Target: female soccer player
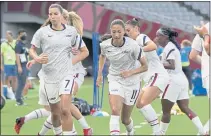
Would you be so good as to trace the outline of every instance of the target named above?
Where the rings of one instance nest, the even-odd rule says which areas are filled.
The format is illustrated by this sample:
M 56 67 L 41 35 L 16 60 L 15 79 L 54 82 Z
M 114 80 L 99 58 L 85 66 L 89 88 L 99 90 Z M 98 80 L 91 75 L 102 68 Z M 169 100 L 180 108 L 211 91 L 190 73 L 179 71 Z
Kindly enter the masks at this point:
M 74 55 L 73 62 L 73 69 L 75 77 L 74 80 L 74 91 L 73 89 L 74 96 L 80 87 L 84 80 L 85 72 L 84 68 L 81 63 L 81 62 L 76 63 L 78 64 L 74 64 L 78 58 L 82 57 L 81 59 L 85 58 L 87 57 L 89 53 L 87 48 L 81 37 L 83 33 L 83 23 L 81 18 L 74 12 L 69 12 L 69 13 L 65 10 L 63 8 L 63 16 L 64 20 L 62 22 L 65 24 L 70 24 L 74 26 L 77 30 L 79 34 L 78 34 L 76 43 L 74 47 L 73 46 L 74 51 L 78 54 Z M 49 116 L 47 120 L 45 122 L 42 129 L 39 133 L 41 135 L 45 135 L 50 128 L 52 128 L 51 120 L 51 116 L 50 115 L 44 113 L 48 113 L 49 107 L 45 92 L 43 88 L 44 84 L 42 71 L 41 70 L 38 74 L 40 81 L 39 100 L 39 104 L 44 105 L 45 109 L 39 109 L 32 112 L 27 115 L 23 118 L 23 117 L 20 118 L 19 118 L 17 122 L 21 122 L 21 119 L 22 118 L 22 120 L 24 119 L 23 123 L 20 123 L 19 123 L 18 127 L 20 130 L 20 125 L 29 120 L 41 117 L 46 115 Z M 88 135 L 92 134 L 92 130 L 87 123 L 85 119 L 80 112 L 77 107 L 75 107 L 72 103 L 71 111 L 72 115 L 77 119 L 82 126 L 83 127 L 84 135 Z M 48 18 L 42 27 L 46 26 L 50 23 Z M 31 65 L 35 63 L 33 60 L 32 62 L 27 65 L 31 68 Z M 79 54 L 76 52 L 80 52 L 80 55 L 76 55 Z
M 208 97 L 210 101 L 210 93 L 211 93 L 209 89 L 210 89 L 210 85 L 209 81 L 210 77 L 209 66 L 210 46 L 210 42 L 209 25 L 210 23 L 205 24 L 207 25 L 202 26 L 202 28 L 195 27 L 196 30 L 199 34 L 196 35 L 192 43 L 192 49 L 189 56 L 190 58 L 190 59 L 199 64 L 201 64 L 202 82 L 204 88 L 206 88 Z M 210 128 L 210 118 L 205 125 L 204 128 L 207 133 L 208 134 L 209 134 Z M 201 57 L 200 55 L 201 53 Z
M 121 113 L 121 119 L 126 128 L 128 135 L 133 135 L 133 122 L 132 118 L 130 118 L 132 110 L 138 96 L 140 88 L 140 77 L 137 73 L 143 72 L 147 70 L 147 66 L 145 60 L 142 56 L 142 51 L 141 49 L 134 40 L 128 37 L 124 37 L 125 31 L 125 26 L 123 20 L 117 19 L 111 22 L 110 27 L 112 38 L 104 41 L 100 44 L 101 48 L 101 53 L 99 59 L 99 68 L 97 82 L 98 87 L 102 82 L 102 72 L 106 58 L 110 61 L 109 74 L 108 73 L 109 89 L 109 102 L 111 110 L 110 127 L 110 135 L 120 135 L 120 130 L 119 119 Z M 136 67 L 136 61 L 139 60 L 141 64 L 141 67 Z
M 169 82 L 169 76 L 167 72 L 163 66 L 158 56 L 156 51 L 157 47 L 153 41 L 146 35 L 144 34 L 140 34 L 140 27 L 138 19 L 133 19 L 126 22 L 126 32 L 128 36 L 137 41 L 138 45 L 141 47 L 144 52 L 147 62 L 148 66 L 147 77 L 148 79 L 146 84 L 145 82 L 145 86 L 142 88 L 142 92 L 139 95 L 136 105 L 139 110 L 140 111 L 151 126 L 153 130 L 153 134 L 156 135 L 160 135 L 159 124 L 158 118 L 155 111 L 152 107 L 151 105 L 152 101 L 156 99 L 160 94 L 161 93 L 165 91 L 165 89 Z
M 42 64 L 42 69 L 44 80 L 44 87 L 45 91 L 50 107 L 51 111 L 52 121 L 54 132 L 54 134 L 59 135 L 66 135 L 72 135 L 72 116 L 70 110 L 71 106 L 72 92 L 74 84 L 74 79 L 72 71 L 72 60 L 71 49 L 74 45 L 76 41 L 77 33 L 76 28 L 62 24 L 62 18 L 63 9 L 60 5 L 56 4 L 52 4 L 49 8 L 49 17 L 51 24 L 47 26 L 40 28 L 34 35 L 31 43 L 32 45 L 30 52 L 31 57 L 37 62 Z M 38 56 L 36 52 L 36 48 L 42 48 L 44 54 Z
M 171 117 L 171 109 L 176 101 L 178 105 L 182 112 L 184 112 L 192 121 L 197 128 L 200 134 L 205 135 L 202 124 L 199 118 L 189 107 L 189 93 L 188 95 L 189 86 L 188 81 L 185 75 L 182 70 L 181 58 L 180 51 L 179 53 L 180 48 L 175 39 L 175 38 L 178 34 L 179 33 L 173 31 L 169 28 L 161 28 L 156 32 L 156 37 L 160 45 L 164 48 L 162 57 L 162 61 L 164 66 L 167 70 L 170 76 L 171 80 L 170 84 L 169 85 L 163 94 L 161 102 L 162 102 L 162 107 L 163 115 L 161 121 L 161 131 L 165 134 L 169 125 Z

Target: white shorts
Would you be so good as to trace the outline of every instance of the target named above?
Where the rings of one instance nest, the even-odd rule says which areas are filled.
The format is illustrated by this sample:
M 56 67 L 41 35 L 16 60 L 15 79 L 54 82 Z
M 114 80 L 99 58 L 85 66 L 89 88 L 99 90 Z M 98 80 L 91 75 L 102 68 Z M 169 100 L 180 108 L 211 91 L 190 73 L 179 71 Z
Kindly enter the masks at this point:
M 166 99 L 170 101 L 175 103 L 178 99 L 179 100 L 189 99 L 189 95 L 188 90 L 189 92 L 189 87 L 188 82 L 182 85 L 180 83 L 180 85 L 172 81 L 166 88 L 162 95 L 162 98 L 160 99 Z M 186 82 L 185 80 L 184 82 Z
M 208 77 L 202 78 L 202 82 L 203 86 L 207 91 L 207 94 L 209 98 L 211 91 L 210 93 L 209 86 L 209 80 L 210 76 L 206 76 Z
M 109 81 L 109 94 L 116 95 L 118 95 L 124 98 L 124 102 L 123 103 L 130 106 L 135 104 L 137 99 L 140 92 L 140 83 L 134 85 L 128 86 L 123 85 L 115 81 L 111 81 L 110 83 Z
M 157 87 L 163 92 L 165 91 L 165 89 L 169 83 L 170 81 L 170 79 L 168 75 L 164 74 L 161 74 L 155 73 L 151 76 L 148 76 L 148 77 L 147 81 L 142 89 L 144 90 L 144 88 L 152 86 L 156 86 Z
M 48 103 L 46 102 L 53 104 L 59 102 L 60 100 L 60 95 L 65 94 L 72 94 L 72 91 L 74 87 L 74 79 L 73 75 L 69 75 L 67 76 L 59 83 L 51 84 L 53 83 L 48 83 L 44 82 L 45 83 L 40 85 L 41 87 L 40 86 L 39 97 L 40 97 L 39 104 L 44 105 L 45 105 Z M 40 81 L 42 82 L 44 81 Z M 47 98 L 47 102 L 46 101 Z
M 84 74 L 78 73 L 77 72 L 74 76 L 75 79 L 74 80 L 77 84 L 78 86 L 78 90 L 80 88 L 84 81 Z
M 39 92 L 39 99 L 38 104 L 43 105 L 49 105 L 48 101 L 44 88 L 44 82 L 43 78 L 40 77 L 40 81 Z

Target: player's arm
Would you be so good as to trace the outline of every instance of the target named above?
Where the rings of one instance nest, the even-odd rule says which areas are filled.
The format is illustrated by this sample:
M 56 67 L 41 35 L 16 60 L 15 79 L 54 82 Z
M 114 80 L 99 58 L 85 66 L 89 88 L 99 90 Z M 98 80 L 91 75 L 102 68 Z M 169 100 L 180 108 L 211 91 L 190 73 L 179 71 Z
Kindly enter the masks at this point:
M 204 47 L 208 55 L 210 56 L 210 35 L 208 34 L 206 34 L 202 37 L 204 37 Z
M 43 37 L 41 29 L 43 29 L 41 28 L 38 30 L 37 30 L 32 39 L 31 44 L 32 45 L 30 49 L 29 50 L 29 55 L 38 63 L 42 64 L 46 64 L 48 61 L 48 55 L 44 53 L 43 53 L 38 56 L 37 51 L 36 53 L 36 48 L 40 48 L 41 47 L 42 37 Z
M 145 52 L 149 52 L 155 50 L 157 50 L 157 48 L 156 44 L 152 41 L 151 40 L 146 43 L 145 44 L 143 48 L 144 53 Z
M 80 51 L 78 53 L 77 51 L 77 55 L 72 59 L 73 66 L 74 65 L 79 62 L 83 60 L 89 56 L 89 51 L 86 46 L 84 42 L 80 36 L 79 42 L 77 42 L 75 43 L 79 45 L 76 45 L 78 50 Z
M 155 43 L 146 35 L 142 35 L 144 36 L 140 36 L 138 40 L 138 44 L 142 46 L 143 47 L 143 51 L 145 52 L 149 52 L 157 49 L 157 47 Z
M 23 70 L 22 69 L 20 56 L 22 48 L 20 47 L 23 45 L 19 45 L 20 43 L 21 42 L 16 42 L 15 51 L 16 62 L 18 70 L 18 73 L 21 74 Z
M 201 64 L 201 59 L 200 52 L 195 49 L 192 49 L 189 55 L 190 60 L 191 60 L 197 63 L 197 64 Z
M 165 62 L 163 62 L 163 65 L 165 69 L 170 69 L 174 70 L 175 68 L 175 60 L 170 59 Z
M 145 72 L 145 71 L 149 70 L 148 69 L 147 63 L 145 57 L 141 57 L 139 61 L 140 61 L 141 66 L 135 69 L 130 70 L 121 72 L 121 76 L 125 78 L 130 77 L 130 76 Z
M 98 76 L 102 76 L 102 73 L 106 59 L 106 56 L 102 54 L 100 54 L 99 59 L 99 63 Z
M 129 73 L 127 77 L 127 73 L 122 72 L 124 73 L 122 73 L 123 77 L 126 77 L 124 78 L 137 74 L 142 73 L 148 70 L 147 62 L 146 61 L 145 57 L 143 57 L 139 59 L 139 61 L 141 65 L 141 66 L 135 69 L 129 71 L 127 72 Z
M 83 60 L 89 56 L 89 52 L 86 46 L 85 46 L 81 48 L 80 49 L 80 53 L 77 53 L 79 54 L 75 56 L 72 61 L 73 65 L 74 65 L 79 62 Z
M 192 44 L 192 49 L 189 55 L 190 60 L 191 60 L 199 64 L 201 64 L 201 58 L 200 53 L 201 53 L 203 49 L 202 46 L 202 42 L 200 36 L 197 34 L 194 38 Z
M 167 53 L 164 54 L 166 54 L 165 58 L 163 62 L 163 65 L 165 69 L 169 69 L 174 70 L 175 68 L 175 61 L 176 57 L 174 53 L 175 51 L 175 49 L 169 48 L 168 48 L 165 50 L 163 51 Z
M 99 63 L 98 74 L 97 81 L 96 85 L 99 86 L 100 86 L 100 85 L 102 82 L 102 73 L 106 59 L 106 56 L 102 54 L 100 54 L 99 59 Z

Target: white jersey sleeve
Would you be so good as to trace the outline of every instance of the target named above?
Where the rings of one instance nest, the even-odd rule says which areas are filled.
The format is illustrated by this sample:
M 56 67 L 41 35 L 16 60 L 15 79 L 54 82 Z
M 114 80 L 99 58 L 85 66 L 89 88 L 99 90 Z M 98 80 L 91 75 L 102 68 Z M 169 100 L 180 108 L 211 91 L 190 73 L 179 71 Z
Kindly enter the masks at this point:
M 42 34 L 42 28 L 41 28 L 37 30 L 34 35 L 31 42 L 31 45 L 33 45 L 38 48 L 40 48 L 41 44 Z
M 74 46 L 76 44 L 77 40 L 77 35 L 78 35 L 77 31 L 73 26 L 73 28 L 72 32 L 73 30 L 72 34 L 73 32 L 73 37 L 71 42 L 71 46 Z
M 143 47 L 146 46 L 147 42 L 151 41 L 151 40 L 148 36 L 144 34 L 140 34 L 137 38 L 136 40 L 139 44 L 142 48 Z
M 104 42 L 100 43 L 101 53 L 101 55 L 105 56 L 105 51 L 103 43 Z
M 135 60 L 140 60 L 141 57 L 143 57 L 142 52 L 142 50 L 140 46 L 135 42 L 134 43 L 133 50 L 132 54 L 133 52 L 133 56 Z
M 174 51 L 175 53 L 175 48 L 173 46 L 175 45 L 168 46 L 166 45 L 165 53 L 166 57 L 166 60 L 175 60 L 175 56 Z M 173 44 L 169 42 L 168 44 Z
M 200 52 L 204 51 L 203 50 L 202 44 L 202 40 L 198 34 L 194 37 L 192 44 L 192 48 Z
M 79 49 L 86 46 L 86 45 L 83 40 L 81 36 L 78 34 L 76 37 L 76 42 L 74 46 L 75 48 Z

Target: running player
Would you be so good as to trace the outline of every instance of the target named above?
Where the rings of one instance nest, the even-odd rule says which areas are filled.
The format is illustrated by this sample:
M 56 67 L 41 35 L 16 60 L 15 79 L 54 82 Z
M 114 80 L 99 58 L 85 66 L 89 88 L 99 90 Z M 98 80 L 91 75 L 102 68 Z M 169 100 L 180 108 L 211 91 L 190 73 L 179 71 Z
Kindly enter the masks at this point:
M 199 64 L 201 64 L 201 68 L 202 78 L 203 87 L 206 88 L 209 99 L 210 99 L 209 81 L 210 77 L 209 66 L 209 60 L 210 46 L 210 42 L 209 25 L 211 23 L 207 23 L 206 25 L 201 28 L 194 28 L 200 33 L 196 35 L 192 43 L 192 49 L 189 56 L 190 58 L 190 59 Z M 210 122 L 210 118 L 206 123 L 204 127 L 204 128 L 208 135 L 209 134 L 210 128 L 209 124 Z M 203 37 L 203 39 L 201 38 L 202 37 Z M 201 57 L 200 55 L 201 53 Z M 201 37 L 200 36 L 201 35 Z
M 185 75 L 182 70 L 181 57 L 180 52 L 180 48 L 175 39 L 176 36 L 177 38 L 178 33 L 173 31 L 169 28 L 161 28 L 157 31 L 156 36 L 157 40 L 160 46 L 164 47 L 162 58 L 162 62 L 164 66 L 167 70 L 170 76 L 170 83 L 167 87 L 162 96 L 162 101 L 161 99 L 162 105 L 162 109 L 163 113 L 160 125 L 161 129 L 161 133 L 162 131 L 164 135 L 165 134 L 169 125 L 171 117 L 171 110 L 173 106 L 176 102 L 181 110 L 183 112 L 186 114 L 196 127 L 200 133 L 200 134 L 205 135 L 205 131 L 204 130 L 201 122 L 199 118 L 189 107 L 189 93 L 188 95 L 189 86 L 188 81 Z
M 132 110 L 138 96 L 140 88 L 140 78 L 138 74 L 147 70 L 147 66 L 145 60 L 142 56 L 142 51 L 141 49 L 134 40 L 128 37 L 124 37 L 125 31 L 125 26 L 123 20 L 117 19 L 111 22 L 110 27 L 112 38 L 104 41 L 100 44 L 101 48 L 101 54 L 99 58 L 99 68 L 97 82 L 98 87 L 102 82 L 102 72 L 106 58 L 110 61 L 109 74 L 108 73 L 109 89 L 109 102 L 111 110 L 111 114 L 109 126 L 110 126 L 110 135 L 120 135 L 120 127 L 119 123 L 120 115 L 121 113 L 121 119 L 126 128 L 128 135 L 133 135 L 134 132 L 133 127 L 133 122 L 132 118 L 130 118 Z M 137 68 L 135 64 L 138 59 L 142 65 Z
M 72 71 L 72 60 L 71 49 L 74 45 L 76 41 L 77 33 L 76 28 L 62 24 L 62 16 L 63 8 L 58 4 L 52 4 L 49 8 L 49 17 L 51 24 L 47 26 L 40 28 L 34 35 L 31 43 L 32 45 L 30 52 L 31 57 L 37 62 L 42 64 L 42 69 L 44 81 L 44 87 L 45 91 L 50 107 L 51 111 L 52 121 L 54 132 L 54 134 L 59 135 L 72 135 L 73 131 L 72 130 L 72 116 L 70 110 L 72 104 L 70 103 L 72 98 L 72 92 L 74 84 L 74 79 Z M 38 56 L 36 52 L 36 48 L 42 48 L 44 54 Z
M 41 70 L 38 74 L 38 75 L 40 79 L 39 100 L 39 104 L 44 105 L 44 109 L 39 109 L 34 111 L 30 113 L 24 117 L 18 118 L 17 123 L 18 133 L 20 129 L 21 128 L 23 123 L 27 121 L 45 116 L 49 116 L 47 120 L 45 122 L 42 129 L 39 133 L 41 135 L 45 135 L 50 128 L 52 128 L 51 119 L 51 118 L 48 113 L 49 109 L 48 101 L 47 100 L 46 95 L 43 88 L 44 84 L 42 71 Z M 80 57 L 84 58 L 88 56 L 88 50 L 86 46 L 81 37 L 83 33 L 83 23 L 81 18 L 74 12 L 69 12 L 69 13 L 65 10 L 63 8 L 63 16 L 64 20 L 62 21 L 65 25 L 66 23 L 72 21 L 72 23 L 68 23 L 76 27 L 77 30 L 79 34 L 78 33 L 77 41 L 74 47 L 73 48 L 76 53 L 79 51 L 81 55 L 76 55 L 74 58 Z M 85 72 L 84 68 L 80 62 L 74 65 L 75 61 L 73 58 L 73 67 L 73 68 L 75 72 L 75 81 L 73 93 L 75 92 L 74 96 L 80 87 L 84 80 Z M 90 135 L 92 134 L 92 130 L 87 123 L 85 119 L 82 115 L 78 109 L 78 108 L 73 105 L 72 104 L 71 111 L 73 115 L 79 122 L 82 126 L 83 127 L 84 135 Z M 27 64 L 30 68 L 31 66 L 31 65 L 35 63 L 35 61 L 34 60 Z M 43 27 L 49 24 L 49 19 L 47 19 L 43 26 Z M 71 19 L 68 18 L 71 17 Z
M 126 32 L 128 36 L 137 41 L 138 45 L 141 47 L 144 52 L 147 62 L 148 66 L 147 77 L 146 75 L 147 81 L 142 89 L 142 91 L 139 95 L 136 105 L 139 110 L 140 111 L 151 126 L 153 130 L 153 134 L 156 135 L 160 135 L 159 124 L 158 118 L 155 111 L 152 107 L 151 104 L 165 89 L 169 82 L 169 76 L 167 72 L 163 66 L 158 56 L 156 51 L 157 47 L 153 41 L 146 35 L 144 34 L 140 34 L 140 25 L 138 19 L 135 18 L 126 22 Z

